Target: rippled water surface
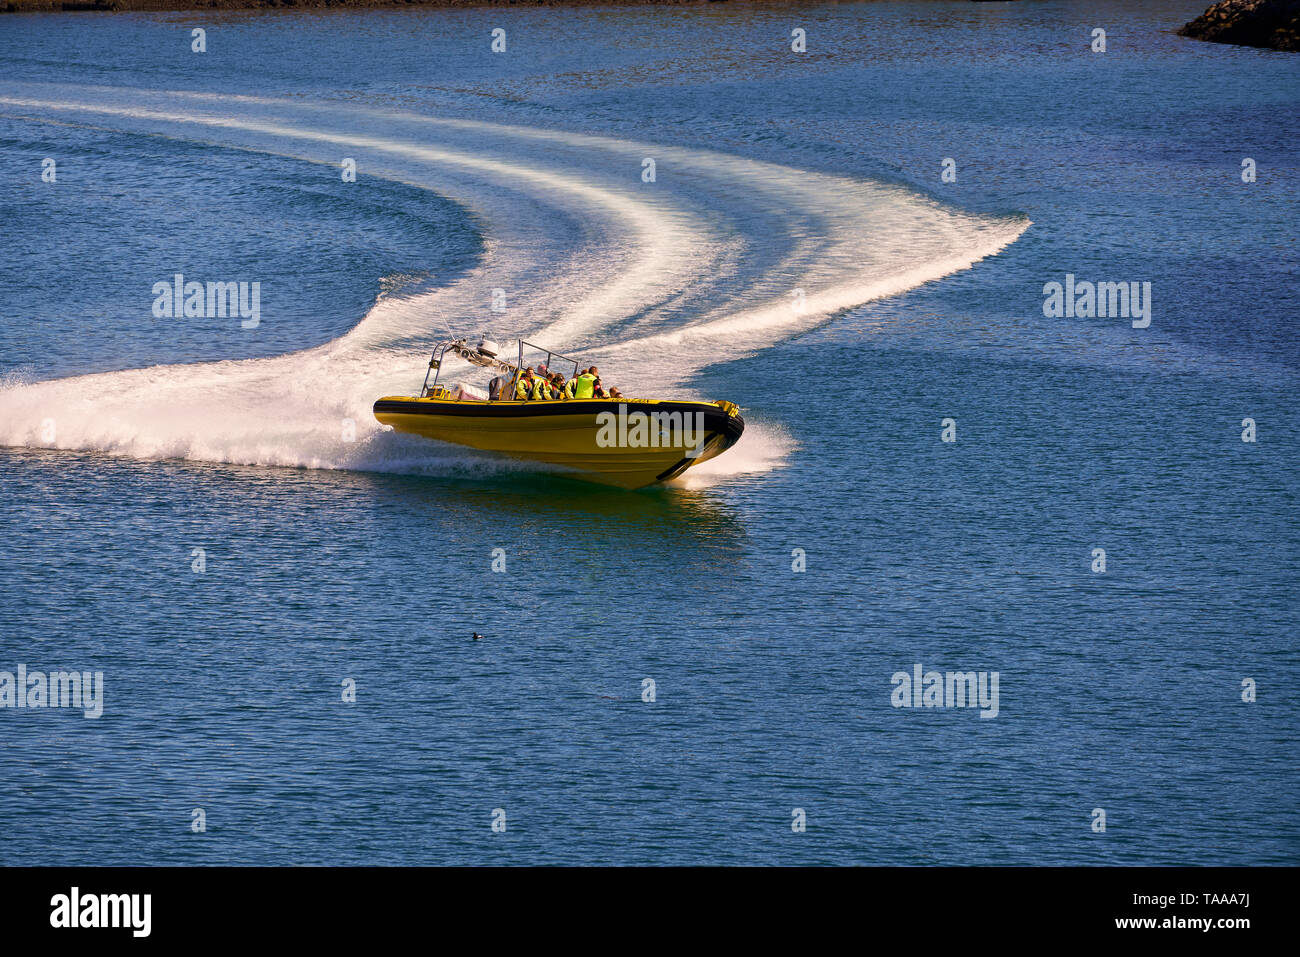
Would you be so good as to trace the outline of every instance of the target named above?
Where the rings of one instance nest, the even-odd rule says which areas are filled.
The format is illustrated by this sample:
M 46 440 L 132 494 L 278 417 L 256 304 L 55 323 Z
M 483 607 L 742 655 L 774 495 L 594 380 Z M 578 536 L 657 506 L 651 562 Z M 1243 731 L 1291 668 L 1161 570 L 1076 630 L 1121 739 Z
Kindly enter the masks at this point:
M 1297 459 L 1296 444 L 1300 87 L 1293 55 L 1187 41 L 1172 34 L 1202 3 L 875 3 L 808 6 L 10 16 L 0 19 L 0 218 L 7 242 L 0 268 L 0 669 L 103 671 L 104 714 L 1 708 L 3 863 L 1155 863 L 1297 863 Z M 620 493 L 381 430 L 368 411 L 376 396 L 417 388 L 430 346 L 448 333 L 530 337 L 591 358 L 625 393 L 732 399 L 748 423 L 739 446 L 672 487 Z M 1044 317 L 1043 285 L 1066 278 L 1151 284 L 1152 320 Z M 923 670 L 998 672 L 998 711 L 892 707 L 893 674 Z M 156 318 L 154 284 L 186 279 L 259 282 L 261 319 Z M 790 52 L 793 28 L 807 30 L 807 53 Z

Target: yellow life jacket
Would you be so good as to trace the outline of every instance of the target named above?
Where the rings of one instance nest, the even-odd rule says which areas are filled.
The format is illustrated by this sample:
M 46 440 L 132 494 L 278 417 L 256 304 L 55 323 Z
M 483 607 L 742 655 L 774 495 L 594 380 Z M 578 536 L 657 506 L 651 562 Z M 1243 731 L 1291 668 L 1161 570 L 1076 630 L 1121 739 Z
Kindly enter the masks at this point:
M 516 382 L 515 395 L 515 400 L 524 400 L 528 399 L 530 391 L 525 376 L 520 376 Z
M 584 373 L 575 379 L 574 393 L 574 397 L 578 399 L 591 399 L 594 395 L 594 385 L 596 378 L 588 373 Z
M 546 400 L 551 398 L 551 392 L 549 383 L 543 377 L 535 376 L 535 384 L 529 397 L 534 400 Z

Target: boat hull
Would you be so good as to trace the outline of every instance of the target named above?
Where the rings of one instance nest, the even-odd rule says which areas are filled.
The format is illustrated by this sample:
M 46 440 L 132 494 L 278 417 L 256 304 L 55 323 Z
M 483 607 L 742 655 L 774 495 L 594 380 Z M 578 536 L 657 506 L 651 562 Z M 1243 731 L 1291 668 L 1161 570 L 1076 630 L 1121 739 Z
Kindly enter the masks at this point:
M 609 399 L 557 401 L 484 401 L 388 396 L 375 401 L 375 419 L 399 431 L 514 457 L 559 466 L 582 479 L 632 490 L 675 478 L 694 465 L 714 457 L 736 444 L 745 426 L 735 405 L 728 403 Z

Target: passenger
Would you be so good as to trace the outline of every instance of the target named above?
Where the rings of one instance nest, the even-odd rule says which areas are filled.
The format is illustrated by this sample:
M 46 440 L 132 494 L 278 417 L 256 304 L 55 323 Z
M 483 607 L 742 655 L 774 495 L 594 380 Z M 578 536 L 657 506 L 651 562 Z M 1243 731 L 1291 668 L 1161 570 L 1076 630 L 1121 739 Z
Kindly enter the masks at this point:
M 595 384 L 598 378 L 598 370 L 593 366 L 578 376 L 574 385 L 574 399 L 589 399 L 593 397 L 595 392 Z
M 515 390 L 515 400 L 527 400 L 530 396 L 534 387 L 534 373 L 532 367 L 527 367 L 524 372 L 517 380 Z
M 574 378 L 568 381 L 565 387 L 565 394 L 566 398 L 571 399 L 575 398 L 575 393 L 579 377 L 588 370 L 584 369 L 579 372 L 576 372 Z
M 609 397 L 615 399 L 620 399 L 624 398 L 620 391 L 616 388 L 610 388 L 609 391 Z
M 566 384 L 561 373 L 553 373 L 551 381 L 552 398 L 557 400 L 568 398 L 565 391 Z
M 530 398 L 534 400 L 548 400 L 551 398 L 550 387 L 548 380 L 544 375 L 540 374 L 534 377 L 534 384 L 530 393 Z

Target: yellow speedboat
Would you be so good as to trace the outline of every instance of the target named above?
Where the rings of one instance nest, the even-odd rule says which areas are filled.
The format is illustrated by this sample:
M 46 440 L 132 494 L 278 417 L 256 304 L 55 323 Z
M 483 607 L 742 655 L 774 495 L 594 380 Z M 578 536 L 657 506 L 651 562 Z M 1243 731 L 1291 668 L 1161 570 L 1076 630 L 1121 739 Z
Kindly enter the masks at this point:
M 524 367 L 525 350 L 545 355 L 545 367 L 556 373 L 555 363 L 571 364 L 576 375 L 578 361 L 520 340 L 516 364 L 499 359 L 496 344 L 486 339 L 473 348 L 463 338 L 442 343 L 435 349 L 419 396 L 387 396 L 376 400 L 373 409 L 376 420 L 401 432 L 563 467 L 579 478 L 632 490 L 675 478 L 694 465 L 717 456 L 737 442 L 745 426 L 736 404 L 723 401 L 713 402 L 603 398 L 517 401 L 509 398 Z M 438 381 L 448 354 L 497 373 L 486 392 L 466 384 L 440 385 Z

